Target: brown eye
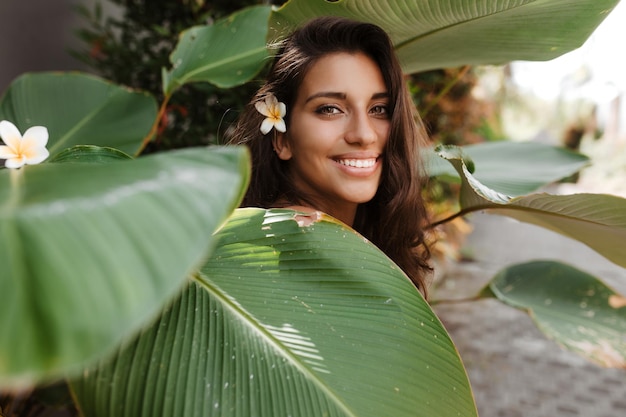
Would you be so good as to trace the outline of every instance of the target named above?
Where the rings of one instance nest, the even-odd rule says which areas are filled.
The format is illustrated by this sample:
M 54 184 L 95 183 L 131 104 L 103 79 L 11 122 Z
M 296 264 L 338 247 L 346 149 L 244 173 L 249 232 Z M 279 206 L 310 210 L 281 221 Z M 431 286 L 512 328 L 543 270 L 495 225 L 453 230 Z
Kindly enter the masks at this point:
M 326 115 L 331 115 L 338 114 L 341 112 L 340 111 L 337 107 L 329 105 L 324 105 L 316 109 L 316 113 Z
M 388 106 L 386 105 L 375 105 L 370 111 L 370 113 L 375 114 L 373 115 L 384 117 L 388 117 Z

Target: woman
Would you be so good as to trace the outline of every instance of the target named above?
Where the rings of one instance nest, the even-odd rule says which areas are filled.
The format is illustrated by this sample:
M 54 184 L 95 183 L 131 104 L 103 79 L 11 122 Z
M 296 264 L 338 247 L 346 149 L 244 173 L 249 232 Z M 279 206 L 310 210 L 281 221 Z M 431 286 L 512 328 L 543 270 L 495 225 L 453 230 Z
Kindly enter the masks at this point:
M 310 21 L 281 43 L 266 81 L 240 118 L 228 143 L 249 145 L 252 157 L 252 179 L 242 205 L 269 208 L 291 208 L 302 211 L 319 210 L 338 218 L 374 243 L 402 268 L 418 287 L 425 294 L 424 276 L 430 269 L 427 263 L 429 253 L 424 241 L 425 207 L 421 196 L 422 180 L 419 170 L 419 146 L 426 143 L 426 133 L 415 111 L 390 40 L 384 31 L 377 26 L 337 17 L 322 17 Z

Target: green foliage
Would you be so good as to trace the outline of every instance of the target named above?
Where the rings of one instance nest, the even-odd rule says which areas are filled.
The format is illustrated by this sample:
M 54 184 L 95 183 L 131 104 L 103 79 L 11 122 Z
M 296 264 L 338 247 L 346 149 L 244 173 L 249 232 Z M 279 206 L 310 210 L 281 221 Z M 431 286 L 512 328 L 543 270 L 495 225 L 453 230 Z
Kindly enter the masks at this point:
M 194 26 L 208 25 L 246 7 L 259 4 L 279 4 L 283 1 L 239 0 L 220 0 L 216 1 L 192 0 L 177 1 L 165 0 L 106 0 L 119 6 L 120 16 L 104 16 L 99 0 L 93 10 L 77 5 L 77 9 L 87 26 L 77 34 L 85 44 L 85 49 L 72 54 L 95 70 L 97 74 L 118 84 L 146 91 L 163 101 L 161 70 L 171 67 L 170 56 L 179 40 L 180 33 Z M 226 90 L 211 84 L 187 84 L 181 87 L 171 99 L 161 117 L 155 139 L 149 145 L 147 152 L 153 151 L 218 143 L 224 131 L 236 118 L 238 112 L 257 88 L 255 82 Z M 261 36 L 255 39 L 262 42 L 265 37 Z M 216 43 L 210 43 L 206 46 L 217 47 Z
M 389 30 L 408 70 L 554 56 L 580 44 L 616 1 L 481 1 L 463 0 L 450 9 L 440 10 L 441 1 L 391 0 L 382 14 L 377 0 L 293 0 L 267 17 L 269 6 L 254 7 L 203 28 L 191 29 L 180 38 L 171 69 L 166 58 L 176 48 L 146 33 L 142 15 L 129 12 L 127 22 L 107 21 L 98 30 L 125 33 L 123 49 L 114 37 L 101 42 L 114 70 L 139 73 L 130 63 L 150 61 L 151 76 L 139 75 L 159 104 L 159 112 L 150 96 L 96 78 L 73 74 L 40 74 L 21 77 L 0 100 L 0 117 L 13 121 L 22 131 L 34 124 L 49 126 L 52 157 L 48 163 L 0 173 L 2 247 L 0 293 L 8 295 L 0 308 L 0 387 L 16 391 L 61 378 L 69 378 L 84 415 L 198 415 L 218 412 L 222 415 L 391 415 L 477 415 L 463 365 L 446 331 L 406 276 L 380 251 L 351 230 L 327 217 L 309 217 L 287 210 L 235 209 L 247 184 L 247 152 L 238 148 L 193 148 L 143 156 L 156 148 L 145 147 L 169 136 L 158 129 L 170 106 L 195 103 L 186 88 L 219 84 L 223 74 L 243 75 L 227 86 L 242 83 L 260 69 L 240 56 L 247 49 L 260 59 L 258 34 L 285 27 L 325 11 L 371 20 Z M 438 172 L 461 183 L 459 216 L 474 210 L 488 210 L 538 224 L 583 241 L 618 264 L 626 266 L 626 255 L 619 249 L 626 236 L 626 200 L 609 196 L 518 195 L 578 170 L 587 160 L 570 152 L 542 149 L 541 169 L 525 181 L 511 184 L 483 169 L 481 159 L 498 161 L 516 155 L 522 176 L 534 165 L 535 152 L 510 151 L 511 143 L 474 148 L 476 178 L 457 148 L 440 150 L 457 171 Z M 498 277 L 490 288 L 491 294 L 520 307 L 519 295 L 530 309 L 545 301 L 519 285 L 513 293 L 506 278 Z M 535 278 L 549 290 L 582 275 L 557 265 Z M 199 16 L 210 16 L 208 3 L 188 0 L 171 7 L 185 7 L 194 27 Z M 213 69 L 211 58 L 193 55 L 198 38 L 211 43 L 221 60 Z M 172 8 L 127 2 L 128 9 L 167 17 Z M 73 104 L 58 100 L 60 89 L 88 96 Z M 157 32 L 167 37 L 186 29 L 164 23 Z M 602 302 L 611 299 L 592 278 L 582 277 L 594 283 Z M 577 290 L 565 293 L 568 302 L 581 302 Z M 623 353 L 623 348 L 607 339 L 610 348 Z M 95 43 L 97 31 L 82 34 Z M 260 30 L 240 30 L 250 23 Z M 235 27 L 238 36 L 226 36 Z M 135 51 L 126 57 L 120 49 Z

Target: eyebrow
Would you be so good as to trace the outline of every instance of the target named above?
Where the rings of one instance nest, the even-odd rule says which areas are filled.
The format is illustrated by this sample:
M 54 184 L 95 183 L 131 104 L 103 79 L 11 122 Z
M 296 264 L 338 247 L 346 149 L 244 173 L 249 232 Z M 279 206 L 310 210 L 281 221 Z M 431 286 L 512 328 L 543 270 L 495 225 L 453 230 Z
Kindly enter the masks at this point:
M 328 91 L 322 91 L 324 92 L 319 92 L 312 95 L 308 97 L 305 101 L 305 104 L 312 100 L 320 97 L 340 99 L 345 100 L 347 96 L 345 93 Z M 388 98 L 390 96 L 388 92 L 380 92 L 372 95 L 372 99 Z

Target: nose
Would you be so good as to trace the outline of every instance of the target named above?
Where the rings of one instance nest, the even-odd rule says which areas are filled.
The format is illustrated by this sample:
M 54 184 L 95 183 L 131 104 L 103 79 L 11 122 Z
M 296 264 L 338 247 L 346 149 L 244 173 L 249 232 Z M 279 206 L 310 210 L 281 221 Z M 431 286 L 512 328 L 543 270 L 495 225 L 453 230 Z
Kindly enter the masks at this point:
M 364 114 L 360 112 L 352 115 L 345 135 L 346 142 L 352 144 L 357 144 L 363 146 L 369 145 L 375 142 L 377 138 L 377 133 L 368 114 Z

